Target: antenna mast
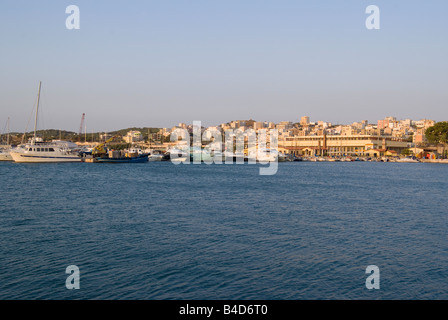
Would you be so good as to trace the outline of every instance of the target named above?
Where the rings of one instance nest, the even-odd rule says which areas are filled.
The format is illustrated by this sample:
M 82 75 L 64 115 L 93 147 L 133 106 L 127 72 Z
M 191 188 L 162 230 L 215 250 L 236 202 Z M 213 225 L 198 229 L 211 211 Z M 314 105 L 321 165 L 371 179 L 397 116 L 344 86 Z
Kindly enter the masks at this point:
M 80 125 L 78 137 L 78 141 L 81 141 L 81 137 L 82 131 L 84 125 L 85 117 L 85 113 L 83 113 L 82 116 Z

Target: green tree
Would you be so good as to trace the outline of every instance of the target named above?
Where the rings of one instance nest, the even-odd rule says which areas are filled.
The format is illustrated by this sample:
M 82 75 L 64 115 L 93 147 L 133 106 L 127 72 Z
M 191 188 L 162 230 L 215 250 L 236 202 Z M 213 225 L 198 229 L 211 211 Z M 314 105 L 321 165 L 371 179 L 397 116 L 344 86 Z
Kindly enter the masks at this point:
M 447 144 L 448 142 L 448 122 L 438 122 L 433 126 L 427 129 L 425 133 L 426 137 L 430 143 L 443 144 Z
M 444 121 L 445 122 L 439 122 L 437 123 L 433 126 L 427 129 L 425 133 L 427 139 L 430 143 L 439 144 L 443 144 L 442 155 L 442 157 L 446 157 L 446 155 L 445 148 L 448 143 L 448 122 Z

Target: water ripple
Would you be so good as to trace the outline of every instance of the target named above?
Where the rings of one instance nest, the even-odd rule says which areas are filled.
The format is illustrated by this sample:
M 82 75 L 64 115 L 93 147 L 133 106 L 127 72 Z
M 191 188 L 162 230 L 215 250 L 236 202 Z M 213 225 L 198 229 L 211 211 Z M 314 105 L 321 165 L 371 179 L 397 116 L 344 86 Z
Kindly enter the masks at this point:
M 113 166 L 85 164 L 62 164 L 24 165 L 0 162 L 1 178 L 0 217 L 0 299 L 448 299 L 445 283 L 448 261 L 446 193 L 448 189 L 448 166 L 433 165 L 361 163 L 281 163 L 276 176 L 258 176 L 258 166 L 174 165 L 165 163 Z M 381 290 L 371 292 L 365 288 L 365 267 L 372 264 L 379 265 L 381 272 Z M 81 290 L 65 289 L 65 268 L 73 263 L 81 269 Z

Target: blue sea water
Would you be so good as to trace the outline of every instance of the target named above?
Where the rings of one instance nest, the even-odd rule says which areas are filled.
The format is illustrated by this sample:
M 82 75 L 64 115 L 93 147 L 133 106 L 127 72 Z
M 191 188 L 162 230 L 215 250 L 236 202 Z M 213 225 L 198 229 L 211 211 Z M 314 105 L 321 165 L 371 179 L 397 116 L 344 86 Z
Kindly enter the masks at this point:
M 272 176 L 259 176 L 259 165 L 177 165 L 167 162 L 139 164 L 30 164 L 0 163 L 0 299 L 315 299 L 448 299 L 448 267 L 447 214 L 448 166 L 442 164 L 298 162 L 280 163 L 278 173 Z M 366 268 L 371 264 L 380 268 L 380 290 L 366 290 Z M 80 268 L 80 290 L 68 290 L 65 286 L 67 275 L 65 270 L 71 264 Z

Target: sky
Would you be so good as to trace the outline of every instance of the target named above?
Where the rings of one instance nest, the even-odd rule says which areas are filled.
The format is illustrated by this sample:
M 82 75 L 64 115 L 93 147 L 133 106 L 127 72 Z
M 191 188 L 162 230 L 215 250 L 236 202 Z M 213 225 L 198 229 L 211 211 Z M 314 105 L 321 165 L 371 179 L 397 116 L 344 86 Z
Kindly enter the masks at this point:
M 41 102 L 39 112 L 39 129 L 62 129 L 78 132 L 82 113 L 86 113 L 87 132 L 110 131 L 131 127 L 171 127 L 181 122 L 189 124 L 196 120 L 207 126 L 236 120 L 249 119 L 260 121 L 299 121 L 305 114 L 313 121 L 323 120 L 335 123 L 349 123 L 364 120 L 375 123 L 388 115 L 402 119 L 420 119 L 447 120 L 448 88 L 448 2 L 444 0 L 413 1 L 409 0 L 167 0 L 123 1 L 41 0 L 37 1 L 1 0 L 0 8 L 0 131 L 9 117 L 11 131 L 33 130 L 31 117 L 36 100 L 38 84 L 42 80 Z M 368 30 L 365 25 L 367 6 L 374 4 L 380 8 L 380 30 Z M 70 5 L 78 5 L 80 12 L 80 30 L 66 29 L 66 8 Z

